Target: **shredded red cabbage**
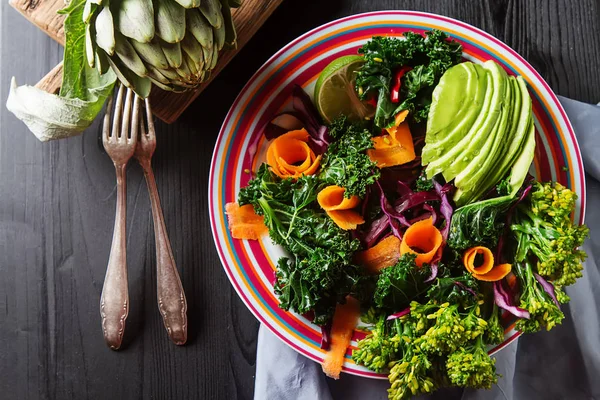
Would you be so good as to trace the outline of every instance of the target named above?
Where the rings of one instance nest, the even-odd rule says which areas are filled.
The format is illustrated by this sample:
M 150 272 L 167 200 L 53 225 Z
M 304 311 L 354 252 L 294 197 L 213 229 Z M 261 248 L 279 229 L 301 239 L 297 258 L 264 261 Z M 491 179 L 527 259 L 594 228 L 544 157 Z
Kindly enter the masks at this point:
M 514 303 L 513 296 L 508 293 L 504 286 L 503 281 L 495 281 L 493 287 L 494 285 L 494 299 L 497 306 L 504 309 L 514 315 L 520 318 L 524 318 L 529 319 L 531 314 L 528 311 L 518 307 Z
M 438 181 L 433 180 L 434 188 L 441 202 L 440 207 L 440 212 L 445 220 L 445 224 L 442 230 L 440 231 L 445 242 L 448 238 L 449 232 L 450 230 L 451 220 L 453 213 L 453 209 L 448 199 L 448 193 L 452 191 L 454 187 L 451 183 L 447 183 L 443 186 L 437 182 Z
M 326 324 L 321 326 L 321 335 L 322 333 L 320 348 L 326 350 L 328 350 L 330 346 L 331 342 L 331 321 Z
M 536 279 L 540 284 L 546 292 L 552 299 L 559 308 L 560 306 L 555 294 L 555 290 L 553 285 L 538 274 L 534 272 L 534 275 Z
M 269 141 L 282 135 L 291 130 L 297 129 L 304 127 L 310 135 L 309 145 L 316 154 L 323 154 L 326 150 L 331 141 L 327 126 L 323 124 L 318 113 L 309 96 L 297 83 L 292 90 L 292 110 L 283 112 L 274 116 L 257 130 L 262 133 L 257 135 L 249 146 L 248 151 L 250 158 L 250 166 L 253 162 L 258 149 L 258 143 L 263 134 Z
M 385 319 L 388 321 L 390 321 L 401 317 L 409 314 L 410 312 L 410 307 L 407 308 L 399 312 L 392 314 Z
M 477 297 L 477 293 L 472 289 L 462 283 L 458 281 L 454 281 L 454 285 L 455 285 L 466 291 L 470 293 L 475 297 Z

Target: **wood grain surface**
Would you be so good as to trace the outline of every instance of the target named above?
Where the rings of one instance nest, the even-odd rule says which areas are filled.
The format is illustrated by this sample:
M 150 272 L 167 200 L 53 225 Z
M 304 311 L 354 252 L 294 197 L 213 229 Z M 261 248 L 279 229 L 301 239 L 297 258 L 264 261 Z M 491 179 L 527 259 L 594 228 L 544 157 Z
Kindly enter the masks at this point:
M 12 75 L 21 83 L 37 81 L 62 59 L 62 48 L 4 3 L 0 2 L 0 251 L 0 399 L 252 399 L 258 323 L 238 298 L 222 269 L 214 246 L 208 219 L 207 185 L 211 155 L 219 128 L 229 108 L 244 84 L 268 57 L 295 37 L 321 24 L 343 16 L 369 10 L 403 8 L 433 12 L 457 18 L 484 29 L 508 43 L 532 63 L 559 94 L 592 103 L 600 102 L 600 23 L 598 2 L 591 0 L 466 1 L 412 0 L 333 0 L 318 2 L 287 0 L 279 8 L 215 80 L 172 125 L 157 123 L 158 143 L 154 166 L 166 221 L 189 306 L 190 344 L 178 348 L 168 340 L 156 305 L 154 245 L 149 198 L 140 168 L 132 163 L 128 171 L 128 256 L 131 305 L 123 351 L 113 352 L 103 344 L 98 306 L 111 240 L 116 196 L 114 170 L 100 143 L 98 122 L 81 137 L 42 144 L 4 107 Z
M 240 7 L 232 10 L 232 17 L 237 30 L 237 48 L 223 50 L 219 55 L 219 59 L 208 80 L 196 89 L 182 93 L 175 93 L 162 90 L 156 87 L 152 90 L 151 97 L 154 115 L 168 123 L 175 122 L 185 110 L 222 70 L 257 31 L 283 0 L 245 0 Z M 64 0 L 9 0 L 10 4 L 32 22 L 60 44 L 64 45 L 65 39 L 63 25 L 64 15 L 60 15 L 56 12 L 64 7 Z M 58 93 L 62 80 L 62 63 L 54 68 L 35 85 L 51 93 Z

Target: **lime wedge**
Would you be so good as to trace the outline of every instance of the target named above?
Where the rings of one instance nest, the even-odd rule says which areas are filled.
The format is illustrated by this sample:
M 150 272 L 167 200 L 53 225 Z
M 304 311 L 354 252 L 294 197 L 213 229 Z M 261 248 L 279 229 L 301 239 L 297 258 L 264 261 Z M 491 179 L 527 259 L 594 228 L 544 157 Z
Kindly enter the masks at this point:
M 365 104 L 359 100 L 354 87 L 354 83 L 356 72 L 363 64 L 364 60 L 362 56 L 354 55 L 339 57 L 333 61 L 326 67 L 322 71 L 316 83 L 314 94 L 314 99 L 317 109 L 327 124 L 330 123 L 336 118 L 341 115 L 345 115 L 351 120 L 357 121 L 369 118 L 374 114 L 374 109 L 371 105 Z

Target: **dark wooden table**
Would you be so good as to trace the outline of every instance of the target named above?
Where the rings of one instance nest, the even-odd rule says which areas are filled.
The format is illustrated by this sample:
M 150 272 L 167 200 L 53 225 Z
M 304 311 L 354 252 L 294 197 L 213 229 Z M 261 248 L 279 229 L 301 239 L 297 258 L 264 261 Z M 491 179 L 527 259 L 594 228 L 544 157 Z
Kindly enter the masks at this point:
M 116 193 L 114 170 L 99 141 L 99 126 L 96 122 L 82 137 L 42 144 L 5 107 L 11 76 L 16 76 L 19 83 L 34 83 L 62 58 L 62 48 L 40 32 L 2 1 L 0 5 L 0 128 L 0 399 L 247 399 L 252 397 L 258 323 L 238 298 L 222 269 L 214 247 L 208 219 L 208 169 L 217 133 L 231 103 L 248 78 L 270 55 L 295 37 L 325 22 L 362 11 L 401 8 L 427 11 L 457 18 L 481 28 L 506 42 L 532 63 L 558 94 L 589 102 L 600 102 L 600 4 L 593 0 L 518 0 L 506 1 L 428 0 L 296 1 L 286 0 L 240 54 L 174 125 L 157 124 L 159 146 L 153 162 L 175 256 L 181 272 L 189 306 L 190 340 L 184 348 L 169 343 L 156 306 L 154 244 L 149 200 L 140 168 L 132 163 L 128 171 L 128 247 L 130 306 L 124 350 L 115 353 L 104 345 L 99 322 L 99 301 L 111 240 Z

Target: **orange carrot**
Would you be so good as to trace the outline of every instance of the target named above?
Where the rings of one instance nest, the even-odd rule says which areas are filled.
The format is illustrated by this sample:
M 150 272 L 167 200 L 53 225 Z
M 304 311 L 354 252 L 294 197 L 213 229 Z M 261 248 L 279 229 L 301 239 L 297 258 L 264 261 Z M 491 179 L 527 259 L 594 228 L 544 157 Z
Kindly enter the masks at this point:
M 256 214 L 252 206 L 248 204 L 240 207 L 237 202 L 226 203 L 226 211 L 229 227 L 233 238 L 242 239 L 256 240 L 264 234 L 268 233 L 268 229 L 264 223 L 264 217 Z
M 488 248 L 483 246 L 476 246 L 466 250 L 463 254 L 463 263 L 466 269 L 478 280 L 491 282 L 500 280 L 507 276 L 511 271 L 512 265 L 507 263 L 494 266 L 494 259 L 492 251 Z M 483 255 L 483 260 L 481 266 L 475 266 L 475 259 L 478 254 Z
M 414 160 L 416 157 L 411 133 L 407 122 L 403 122 L 398 125 L 387 129 L 388 135 L 379 136 L 372 139 L 374 148 L 367 150 L 367 154 L 372 161 L 377 163 L 378 168 L 384 168 L 404 164 Z
M 267 163 L 275 174 L 282 178 L 292 178 L 296 179 L 303 175 L 311 175 L 316 172 L 320 164 L 321 156 L 316 156 L 312 150 L 308 145 L 309 133 L 304 129 L 289 132 L 273 140 L 270 144 L 267 151 Z
M 463 263 L 466 269 L 473 274 L 477 274 L 481 275 L 490 272 L 494 266 L 494 259 L 492 251 L 486 247 L 482 246 L 475 246 L 465 251 L 463 255 Z M 483 261 L 481 265 L 477 267 L 475 265 L 475 259 L 478 254 L 483 256 Z
M 400 240 L 395 236 L 391 235 L 382 240 L 374 246 L 366 250 L 356 253 L 355 260 L 358 264 L 363 266 L 366 270 L 372 274 L 378 273 L 383 269 L 395 265 L 400 257 Z
M 515 275 L 513 273 L 509 273 L 506 277 L 506 280 L 510 288 L 514 291 L 516 290 L 517 283 L 517 279 Z
M 331 342 L 330 347 L 323 360 L 322 368 L 326 375 L 334 379 L 339 379 L 340 374 L 344 361 L 346 352 L 350 344 L 354 330 L 358 322 L 360 314 L 360 310 L 358 301 L 348 295 L 345 305 L 337 304 L 335 312 L 333 317 L 331 331 Z
M 432 217 L 413 223 L 406 231 L 402 240 L 400 248 L 400 254 L 411 253 L 416 255 L 415 263 L 420 267 L 425 263 L 431 262 L 444 242 L 441 233 L 433 224 Z
M 332 185 L 325 188 L 320 191 L 317 196 L 317 201 L 321 207 L 325 210 L 329 217 L 343 230 L 351 230 L 356 229 L 358 225 L 364 223 L 364 220 L 360 214 L 352 209 L 360 205 L 360 200 L 356 195 L 349 198 L 344 198 L 345 189 L 336 185 Z
M 404 122 L 409 113 L 409 111 L 408 110 L 404 110 L 400 112 L 395 116 L 395 126 L 399 126 L 400 124 Z
M 474 273 L 473 276 L 478 280 L 491 282 L 500 280 L 505 277 L 510 273 L 512 268 L 511 264 L 506 263 L 502 264 L 496 266 L 490 271 L 484 274 L 478 274 Z

